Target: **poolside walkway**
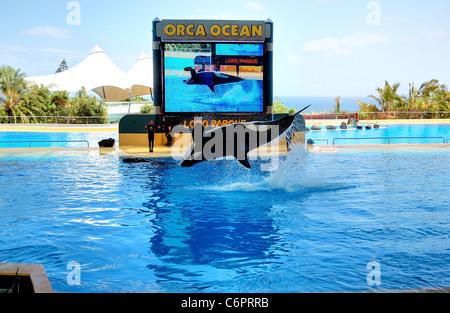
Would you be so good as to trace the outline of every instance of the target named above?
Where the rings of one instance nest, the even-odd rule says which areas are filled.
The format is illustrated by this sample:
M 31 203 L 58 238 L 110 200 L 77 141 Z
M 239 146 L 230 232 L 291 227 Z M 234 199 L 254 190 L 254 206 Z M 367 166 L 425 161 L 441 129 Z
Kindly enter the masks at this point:
M 390 125 L 395 124 L 450 124 L 450 119 L 394 119 L 390 120 L 389 118 L 385 120 L 360 120 L 359 124 L 381 124 L 379 125 L 388 124 Z M 339 126 L 343 122 L 347 122 L 347 119 L 329 120 L 312 120 L 307 119 L 305 125 L 309 127 L 314 125 L 325 126 L 330 125 Z

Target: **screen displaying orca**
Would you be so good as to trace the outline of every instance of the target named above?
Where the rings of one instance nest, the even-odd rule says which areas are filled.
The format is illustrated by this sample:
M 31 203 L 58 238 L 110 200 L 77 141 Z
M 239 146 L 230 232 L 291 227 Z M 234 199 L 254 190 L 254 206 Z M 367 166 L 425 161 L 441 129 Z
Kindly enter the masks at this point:
M 221 73 L 209 72 L 201 71 L 197 72 L 193 69 L 191 69 L 191 78 L 184 82 L 189 85 L 205 85 L 209 87 L 212 92 L 215 92 L 215 86 L 218 85 L 232 83 L 239 82 L 243 80 L 242 78 L 226 74 Z
M 200 162 L 222 158 L 230 156 L 236 158 L 241 164 L 247 168 L 251 167 L 248 158 L 248 153 L 251 151 L 267 144 L 284 134 L 292 125 L 296 116 L 308 108 L 309 106 L 294 114 L 291 114 L 277 120 L 264 122 L 263 121 L 233 124 L 216 128 L 209 130 L 205 130 L 200 122 L 194 127 L 193 134 L 193 143 L 185 150 L 180 167 L 190 167 Z M 307 129 L 300 129 L 297 131 L 304 131 Z

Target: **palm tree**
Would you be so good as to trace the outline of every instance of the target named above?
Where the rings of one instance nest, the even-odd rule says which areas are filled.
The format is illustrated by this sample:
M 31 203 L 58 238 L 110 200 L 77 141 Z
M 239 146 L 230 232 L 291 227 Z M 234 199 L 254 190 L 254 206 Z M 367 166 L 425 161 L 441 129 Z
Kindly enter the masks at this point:
M 431 95 L 432 94 L 436 92 L 440 89 L 440 86 L 438 80 L 434 79 L 427 82 L 423 83 L 419 89 L 421 93 L 425 96 L 430 97 Z
M 448 90 L 447 91 L 447 86 L 443 84 L 439 86 L 439 87 L 434 94 L 432 98 L 432 105 L 431 109 L 434 111 L 441 112 L 448 112 L 450 109 L 450 94 Z M 439 114 L 441 118 L 448 118 L 449 114 L 441 113 Z
M 428 111 L 432 109 L 433 105 L 433 99 L 437 92 L 438 93 L 440 89 L 440 86 L 437 80 L 434 79 L 427 82 L 423 83 L 419 89 L 420 93 L 421 93 L 424 104 L 422 109 L 426 111 Z
M 421 101 L 423 98 L 423 94 L 420 90 L 415 88 L 414 83 L 410 83 L 409 86 L 409 95 L 408 99 L 405 100 L 405 104 L 407 105 L 407 109 L 410 111 L 417 111 L 422 109 L 421 106 L 423 105 L 423 101 Z
M 386 80 L 384 88 L 380 87 L 377 88 L 377 92 L 379 96 L 377 97 L 373 95 L 369 95 L 369 96 L 377 101 L 381 107 L 383 112 L 390 112 L 392 106 L 398 102 L 401 101 L 401 97 L 397 94 L 397 91 L 400 85 L 400 83 L 396 83 L 391 86 Z
M 17 115 L 21 115 L 21 111 L 17 109 L 22 102 L 22 98 L 21 94 L 25 88 L 26 84 L 25 79 L 25 73 L 20 73 L 20 69 L 16 71 L 15 69 L 10 66 L 4 66 L 0 67 L 0 87 L 3 97 L 2 102 L 4 106 L 5 113 L 9 116 L 9 123 L 11 123 L 13 116 L 15 120 Z
M 1 101 L 3 104 L 3 109 L 8 116 L 8 122 L 12 124 L 12 121 L 17 122 L 17 117 L 20 117 L 25 123 L 29 122 L 29 116 L 33 116 L 34 120 L 37 122 L 33 112 L 34 111 L 44 112 L 39 107 L 33 106 L 27 93 L 26 94 L 27 85 L 25 78 L 26 74 L 21 72 L 8 65 L 0 66 L 0 88 L 2 95 Z
M 334 113 L 341 113 L 341 108 L 340 110 L 341 104 L 341 96 L 337 96 L 335 99 L 335 103 L 334 110 L 333 108 Z

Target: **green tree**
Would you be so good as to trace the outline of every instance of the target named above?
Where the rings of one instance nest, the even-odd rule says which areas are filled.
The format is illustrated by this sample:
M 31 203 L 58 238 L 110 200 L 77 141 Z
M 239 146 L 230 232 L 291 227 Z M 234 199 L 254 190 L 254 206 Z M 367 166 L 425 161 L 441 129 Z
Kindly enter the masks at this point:
M 2 96 L 1 99 L 2 107 L 8 118 L 8 123 L 17 122 L 18 117 L 24 122 L 29 122 L 29 117 L 33 117 L 36 122 L 35 114 L 44 114 L 39 105 L 35 105 L 31 101 L 27 92 L 27 84 L 25 80 L 26 74 L 17 70 L 10 66 L 5 65 L 5 66 L 0 67 L 0 88 Z
M 19 109 L 26 112 L 32 116 L 32 120 L 36 123 L 46 120 L 42 117 L 52 113 L 48 110 L 50 104 L 51 94 L 48 88 L 42 85 L 39 86 L 35 84 L 27 84 L 25 90 L 22 92 L 23 96 L 23 100 L 19 107 Z M 40 117 L 35 117 L 39 115 Z
M 103 101 L 99 100 L 93 96 L 88 96 L 84 87 L 83 86 L 82 90 L 78 91 L 74 97 L 70 99 L 70 103 L 71 109 L 74 115 L 78 117 L 94 117 L 89 119 L 79 119 L 79 118 L 74 121 L 77 123 L 86 123 L 104 124 L 108 122 L 107 113 L 107 109 Z
M 411 112 L 411 111 L 415 112 L 420 111 L 423 109 L 424 98 L 420 90 L 420 89 L 415 88 L 415 87 L 414 83 L 410 83 L 409 86 L 409 90 L 408 97 L 403 97 L 401 102 L 400 100 L 394 108 L 397 111 L 407 111 Z
M 52 93 L 50 98 L 49 115 L 56 116 L 55 121 L 64 123 L 71 122 L 66 117 L 73 116 L 72 108 L 70 104 L 70 100 L 69 95 L 67 91 L 57 91 Z
M 279 97 L 275 97 L 273 104 L 273 113 L 276 114 L 283 114 L 290 113 L 294 113 L 297 111 L 293 108 L 289 108 L 289 109 L 282 103 L 280 98 Z
M 335 99 L 335 104 L 333 110 L 332 109 L 331 113 L 339 113 L 343 112 L 341 110 L 341 96 L 337 96 Z
M 68 68 L 68 67 L 65 59 L 63 59 L 56 72 L 56 74 L 59 73 L 61 73 L 69 69 Z
M 380 111 L 377 107 L 376 105 L 372 104 L 363 103 L 359 100 L 357 100 L 357 101 L 360 106 L 359 115 L 360 119 L 364 120 L 365 119 L 373 119 L 377 118 L 377 114 L 372 114 L 375 113 L 379 113 Z
M 378 96 L 370 95 L 368 96 L 376 100 L 380 106 L 383 112 L 390 112 L 392 107 L 398 103 L 396 102 L 402 101 L 402 98 L 397 93 L 400 83 L 396 83 L 392 85 L 390 85 L 386 80 L 384 88 L 380 87 L 376 89 Z

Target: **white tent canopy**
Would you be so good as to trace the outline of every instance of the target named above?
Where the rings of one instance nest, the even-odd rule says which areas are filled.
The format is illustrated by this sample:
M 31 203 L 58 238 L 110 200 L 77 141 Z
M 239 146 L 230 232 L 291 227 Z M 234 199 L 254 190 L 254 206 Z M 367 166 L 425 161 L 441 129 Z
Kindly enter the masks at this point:
M 131 68 L 127 74 L 127 82 L 130 87 L 133 96 L 152 95 L 153 98 L 153 89 L 152 91 L 153 83 L 153 70 L 152 59 L 147 54 L 143 52 L 138 59 L 137 63 Z
M 133 96 L 151 94 L 152 80 L 152 66 L 148 64 L 148 59 L 143 54 L 134 67 L 127 74 L 118 67 L 107 55 L 104 50 L 96 45 L 87 58 L 79 64 L 68 70 L 61 73 L 45 76 L 29 77 L 27 80 L 48 86 L 51 91 L 64 90 L 71 92 L 76 92 L 84 87 L 88 90 L 92 90 L 107 102 L 111 102 L 122 101 L 131 97 L 131 93 L 133 89 L 133 83 L 140 87 L 133 92 Z M 143 72 L 151 79 L 146 81 Z

